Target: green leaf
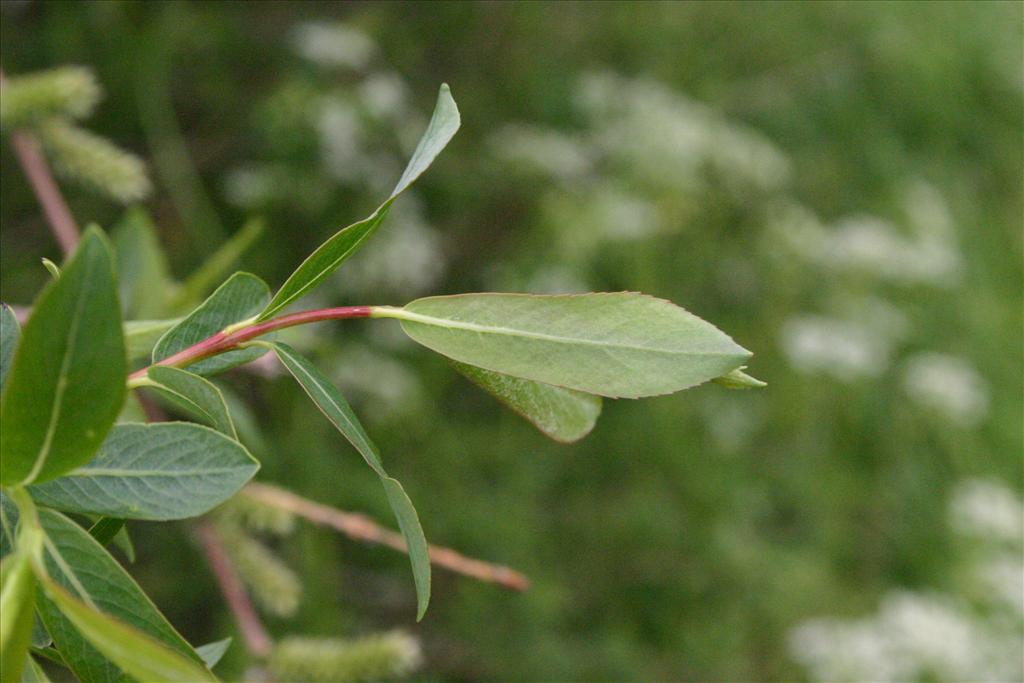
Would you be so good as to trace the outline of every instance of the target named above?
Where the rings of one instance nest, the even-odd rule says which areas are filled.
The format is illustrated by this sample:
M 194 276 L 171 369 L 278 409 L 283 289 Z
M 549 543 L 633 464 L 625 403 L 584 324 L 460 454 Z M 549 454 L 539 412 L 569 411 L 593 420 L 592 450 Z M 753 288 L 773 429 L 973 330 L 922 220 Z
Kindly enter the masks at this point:
M 305 295 L 332 273 L 360 247 L 376 230 L 383 221 L 395 199 L 411 185 L 431 164 L 452 138 L 460 126 L 460 115 L 447 84 L 442 84 L 434 112 L 426 130 L 396 186 L 385 202 L 370 216 L 339 231 L 314 251 L 292 274 L 278 291 L 271 302 L 258 316 L 258 320 L 262 321 L 270 318 L 290 304 Z
M 35 582 L 31 566 L 31 558 L 27 548 L 20 548 L 0 562 L 0 681 L 15 681 L 19 679 L 24 665 L 32 635 L 34 611 Z
M 119 291 L 125 317 L 135 319 L 159 318 L 165 315 L 167 295 L 170 283 L 169 268 L 152 220 L 148 213 L 139 206 L 126 211 L 111 233 L 111 240 L 116 254 L 119 277 Z
M 763 388 L 768 384 L 743 372 L 743 366 L 713 380 L 714 382 L 730 389 L 738 389 Z
M 52 277 L 54 279 L 60 278 L 60 269 L 54 262 L 47 258 L 43 257 L 41 261 L 43 265 Z
M 147 375 L 155 384 L 147 386 L 158 391 L 173 403 L 199 420 L 236 440 L 238 437 L 223 396 L 218 388 L 208 380 L 190 372 L 176 368 L 155 366 L 148 370 Z
M 14 358 L 0 408 L 0 483 L 7 485 L 52 479 L 92 458 L 121 408 L 125 390 L 126 358 L 110 248 L 100 230 L 91 227 L 83 236 L 75 252 L 59 279 L 49 283 L 35 304 Z
M 79 631 L 90 644 L 127 674 L 138 681 L 150 681 L 192 683 L 217 680 L 204 664 L 198 664 L 134 627 L 101 611 L 94 605 L 79 599 L 58 583 L 44 575 L 39 575 L 39 581 L 49 599 L 64 618 Z M 71 664 L 72 671 L 83 680 L 110 680 L 106 678 L 96 679 L 84 679 L 77 668 Z
M 195 649 L 208 668 L 212 669 L 221 659 L 231 644 L 233 639 L 230 637 L 199 646 Z
M 15 538 L 19 517 L 19 512 L 13 500 L 2 491 L 0 491 L 0 561 L 13 551 Z
M 50 683 L 51 679 L 49 679 L 42 667 L 37 663 L 33 657 L 29 656 L 27 659 L 26 665 L 22 673 L 21 679 L 22 683 Z
M 104 546 L 111 542 L 117 534 L 121 532 L 124 528 L 126 520 L 122 518 L 106 517 L 100 517 L 88 530 L 89 534 L 99 543 Z
M 593 428 L 602 408 L 601 397 L 572 390 L 501 374 L 463 363 L 452 362 L 459 372 L 525 418 L 542 432 L 554 440 L 565 443 L 576 441 L 587 435 Z
M 720 330 L 670 302 L 637 293 L 619 293 L 541 296 L 518 294 L 473 294 L 419 299 L 401 308 L 375 307 L 372 316 L 398 318 L 406 334 L 419 343 L 454 360 L 491 371 L 602 396 L 634 398 L 675 392 L 712 379 L 739 367 L 751 355 Z
M 172 653 L 176 661 L 192 663 L 191 680 L 209 680 L 210 674 L 204 668 L 198 655 L 167 621 L 141 589 L 108 552 L 83 529 L 57 511 L 41 509 L 38 514 L 46 536 L 44 544 L 45 581 L 40 566 L 35 572 L 47 594 L 37 602 L 45 624 L 66 663 L 83 683 L 124 680 L 120 669 L 138 678 L 137 665 L 113 648 L 104 636 L 104 625 L 118 624 L 105 633 L 117 633 L 125 647 L 129 645 L 154 657 L 154 662 L 167 660 L 166 653 Z M 140 680 L 182 680 L 149 673 Z
M 259 464 L 240 443 L 214 430 L 191 423 L 117 424 L 94 460 L 58 479 L 28 488 L 34 499 L 41 504 L 71 512 L 95 514 L 117 518 L 159 520 L 181 519 L 197 516 L 218 505 L 239 490 L 259 470 Z
M 124 326 L 125 343 L 129 360 L 133 360 L 150 357 L 155 345 L 166 332 L 181 322 L 181 318 L 173 319 L 125 321 Z
M 5 385 L 7 377 L 20 335 L 20 329 L 12 308 L 6 304 L 0 304 L 0 392 Z
M 156 363 L 221 331 L 228 326 L 253 316 L 265 306 L 270 298 L 269 288 L 260 278 L 248 273 L 240 272 L 233 275 L 183 320 L 162 336 L 154 348 L 152 361 Z M 200 361 L 189 366 L 191 372 L 202 375 L 213 374 L 253 360 L 265 353 L 265 349 L 257 346 L 228 352 Z
M 282 363 L 286 367 L 325 416 L 358 451 L 379 477 L 383 485 L 390 505 L 406 542 L 417 593 L 417 620 L 421 620 L 429 604 L 431 571 L 426 539 L 414 507 L 399 482 L 386 473 L 376 447 L 372 442 L 347 402 L 337 389 L 317 368 L 287 345 L 277 342 L 259 342 L 273 349 Z

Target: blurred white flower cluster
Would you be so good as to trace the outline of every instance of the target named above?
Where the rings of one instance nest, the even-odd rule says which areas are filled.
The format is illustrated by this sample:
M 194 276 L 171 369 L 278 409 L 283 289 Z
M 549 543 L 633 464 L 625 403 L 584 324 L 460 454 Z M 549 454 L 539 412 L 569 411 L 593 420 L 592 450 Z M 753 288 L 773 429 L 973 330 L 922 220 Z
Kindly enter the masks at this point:
M 911 681 L 922 680 L 1017 682 L 1024 677 L 1024 502 L 1010 490 L 993 481 L 971 480 L 962 483 L 955 491 L 951 505 L 951 520 L 956 529 L 976 543 L 965 573 L 976 583 L 981 599 L 971 600 L 966 596 L 898 591 L 885 596 L 876 614 L 858 620 L 815 619 L 804 622 L 790 633 L 789 645 L 792 657 L 806 667 L 812 680 L 831 683 L 835 681 Z
M 919 405 L 963 427 L 974 427 L 988 415 L 990 402 L 988 384 L 970 364 L 960 358 L 943 354 L 927 352 L 911 356 L 904 365 L 903 376 L 904 389 L 910 398 Z
M 408 87 L 395 73 L 377 66 L 380 51 L 370 37 L 345 23 L 303 23 L 293 30 L 291 43 L 295 52 L 320 70 L 344 71 L 345 79 L 332 78 L 328 87 L 319 78 L 301 76 L 285 82 L 261 106 L 263 134 L 280 160 L 246 164 L 231 171 L 224 182 L 227 200 L 246 210 L 262 210 L 281 205 L 319 217 L 341 190 L 360 193 L 375 202 L 382 201 L 391 190 L 426 123 L 426 118 L 410 104 Z M 380 233 L 347 265 L 342 286 L 347 294 L 412 297 L 429 290 L 445 272 L 445 260 L 439 236 L 426 220 L 423 206 L 412 189 L 396 203 Z M 318 158 L 320 169 L 309 167 L 310 156 Z M 364 216 L 355 214 L 345 219 L 354 222 Z

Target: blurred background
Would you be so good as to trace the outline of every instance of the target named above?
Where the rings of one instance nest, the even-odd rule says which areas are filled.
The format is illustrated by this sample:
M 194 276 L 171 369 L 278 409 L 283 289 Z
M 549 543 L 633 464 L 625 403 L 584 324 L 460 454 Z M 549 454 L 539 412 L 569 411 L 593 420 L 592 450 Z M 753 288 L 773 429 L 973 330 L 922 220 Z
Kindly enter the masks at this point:
M 522 595 L 435 569 L 431 612 L 415 625 L 413 585 L 405 557 L 306 525 L 268 543 L 288 576 L 267 588 L 265 616 L 274 635 L 348 636 L 400 629 L 418 651 L 417 680 L 1018 681 L 1024 677 L 1024 570 L 1022 177 L 1024 84 L 1021 3 L 125 3 L 3 2 L 0 55 L 7 76 L 63 65 L 91 67 L 106 93 L 87 126 L 146 160 L 153 188 L 145 202 L 175 278 L 183 279 L 254 216 L 267 226 L 235 264 L 278 286 L 308 252 L 339 228 L 369 214 L 389 192 L 426 123 L 440 82 L 450 83 L 464 126 L 427 175 L 397 205 L 374 241 L 319 290 L 309 305 L 400 304 L 422 295 L 480 291 L 576 292 L 630 289 L 670 299 L 722 328 L 755 354 L 748 371 L 770 385 L 758 391 L 729 391 L 714 385 L 644 401 L 608 401 L 594 433 L 574 446 L 552 443 L 384 321 L 321 324 L 289 336 L 341 385 L 419 510 L 428 540 L 525 572 L 533 586 Z M 259 477 L 328 504 L 391 521 L 375 477 L 288 380 L 266 364 L 222 377 L 245 426 L 243 439 L 264 464 Z M 234 625 L 186 525 L 134 525 L 134 574 L 191 642 L 235 635 Z M 38 259 L 60 255 L 6 141 L 2 153 L 1 295 L 5 302 L 28 305 L 48 276 Z M 78 222 L 117 226 L 126 207 L 71 183 L 62 185 Z M 241 676 L 246 658 L 237 638 L 222 666 L 225 677 Z

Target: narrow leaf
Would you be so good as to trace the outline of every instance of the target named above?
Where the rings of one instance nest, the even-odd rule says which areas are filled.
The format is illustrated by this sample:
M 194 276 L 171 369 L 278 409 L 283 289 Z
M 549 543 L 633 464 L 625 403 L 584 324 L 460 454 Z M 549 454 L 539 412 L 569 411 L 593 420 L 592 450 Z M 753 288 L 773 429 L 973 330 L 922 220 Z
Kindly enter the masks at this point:
M 730 389 L 738 389 L 763 388 L 768 384 L 743 372 L 743 368 L 738 368 L 722 376 L 715 378 L 713 382 Z
M 269 287 L 260 279 L 248 273 L 240 272 L 233 275 L 183 320 L 162 336 L 155 346 L 152 359 L 154 364 L 221 331 L 229 325 L 254 316 L 266 305 L 270 297 Z M 213 374 L 253 360 L 266 352 L 258 345 L 244 349 L 232 351 L 203 360 L 189 366 L 191 372 L 203 375 Z
M 15 681 L 19 679 L 23 668 L 31 639 L 33 626 L 35 583 L 31 567 L 30 554 L 23 548 L 6 557 L 0 564 L 0 681 Z
M 108 517 L 101 517 L 88 530 L 89 534 L 99 543 L 104 546 L 108 545 L 114 538 L 119 533 L 124 529 L 126 520 L 118 518 Z
M 119 623 L 121 628 L 116 630 L 127 638 L 126 645 L 141 637 L 150 643 L 159 643 L 163 650 L 175 653 L 180 660 L 193 662 L 196 669 L 202 670 L 201 659 L 161 614 L 141 589 L 108 552 L 83 529 L 58 512 L 43 509 L 38 513 L 46 536 L 44 543 L 44 567 L 50 586 L 42 580 L 43 567 L 38 567 L 36 573 L 47 594 L 39 599 L 38 604 L 43 620 L 66 664 L 82 682 L 123 680 L 120 668 L 133 677 L 138 675 L 94 638 L 93 627 L 110 622 Z M 81 612 L 66 613 L 64 595 L 100 617 L 83 621 Z M 140 680 L 176 680 L 150 676 Z M 208 680 L 208 671 L 205 678 L 198 676 L 190 680 Z M 125 635 L 128 629 L 133 635 Z
M 456 369 L 466 377 L 528 420 L 542 432 L 554 440 L 565 443 L 576 441 L 587 435 L 593 428 L 602 410 L 602 397 L 573 390 L 501 374 L 463 363 L 452 362 Z
M 28 488 L 31 494 L 40 504 L 71 512 L 94 514 L 119 518 L 155 520 L 183 519 L 199 515 L 218 505 L 239 490 L 259 470 L 259 464 L 240 443 L 200 424 L 183 423 L 123 424 L 115 427 L 94 460 L 58 479 Z
M 89 228 L 59 279 L 49 283 L 35 304 L 14 358 L 0 408 L 0 483 L 7 485 L 49 480 L 91 459 L 121 409 L 125 390 L 126 359 L 110 248 L 99 229 Z
M 149 387 L 155 389 L 177 406 L 188 412 L 192 416 L 237 441 L 237 434 L 223 396 L 218 388 L 208 380 L 190 372 L 176 368 L 155 366 L 148 370 L 147 375 L 155 383 Z
M 608 397 L 637 397 L 670 393 L 713 379 L 739 367 L 751 354 L 717 328 L 667 301 L 635 293 L 539 296 L 519 294 L 475 294 L 419 299 L 402 308 L 376 307 L 373 316 L 399 318 L 404 332 L 417 342 L 457 361 L 503 374 Z
M 6 304 L 0 304 L 0 391 L 5 386 L 7 377 L 14 355 L 20 334 L 20 329 L 12 308 Z
M 43 257 L 41 261 L 43 265 L 54 280 L 60 277 L 60 268 L 54 262 L 47 258 Z
M 441 86 L 434 112 L 426 130 L 401 177 L 388 199 L 370 216 L 339 231 L 314 251 L 292 274 L 278 291 L 271 302 L 258 316 L 259 321 L 268 319 L 293 302 L 305 295 L 332 273 L 346 260 L 375 232 L 386 216 L 394 200 L 412 184 L 425 171 L 453 137 L 460 125 L 460 116 L 447 84 Z
M 212 669 L 221 659 L 228 649 L 232 642 L 233 638 L 229 637 L 196 647 L 196 651 L 202 659 L 208 668 Z
M 119 276 L 119 291 L 125 317 L 135 319 L 161 318 L 167 311 L 167 293 L 170 282 L 169 269 L 166 258 L 159 241 L 154 223 L 148 213 L 139 206 L 126 211 L 111 233 L 111 240 L 116 254 Z
M 30 655 L 27 659 L 26 665 L 22 673 L 21 683 L 51 683 L 51 681 L 42 668 Z
M 95 606 L 77 598 L 58 583 L 44 575 L 39 575 L 39 581 L 47 596 L 66 619 L 104 656 L 138 681 L 151 681 L 192 683 L 217 680 L 205 665 L 194 662 L 138 629 L 99 610 Z
M 395 515 L 407 545 L 417 593 L 417 620 L 421 620 L 429 604 L 430 592 L 430 564 L 426 541 L 421 525 L 411 502 L 399 482 L 386 473 L 377 450 L 349 405 L 339 391 L 317 368 L 287 345 L 277 342 L 262 342 L 274 350 L 280 360 L 327 418 L 359 452 L 370 467 L 377 473 L 384 487 L 392 511 Z

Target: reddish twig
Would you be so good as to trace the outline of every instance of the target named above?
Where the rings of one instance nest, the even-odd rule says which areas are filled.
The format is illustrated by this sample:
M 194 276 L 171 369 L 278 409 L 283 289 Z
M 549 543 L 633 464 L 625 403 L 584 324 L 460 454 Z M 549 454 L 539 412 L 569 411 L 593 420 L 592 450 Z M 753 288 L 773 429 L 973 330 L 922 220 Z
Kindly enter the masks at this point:
M 308 500 L 286 490 L 260 483 L 250 483 L 242 490 L 245 495 L 269 505 L 295 514 L 317 524 L 332 528 L 354 539 L 386 546 L 401 552 L 407 552 L 407 546 L 401 534 L 381 526 L 367 516 L 343 511 Z M 518 591 L 526 590 L 530 583 L 526 576 L 509 568 L 470 558 L 448 548 L 429 545 L 429 556 L 432 563 L 458 573 Z
M 297 325 L 327 320 L 362 318 L 370 317 L 373 308 L 369 306 L 348 306 L 304 311 L 245 326 L 227 333 L 220 332 L 162 360 L 153 365 L 177 367 L 183 367 L 205 358 L 225 352 L 241 344 L 273 331 Z M 146 377 L 150 365 L 131 374 L 128 380 L 138 380 Z
M 47 163 L 40 151 L 38 143 L 30 133 L 22 130 L 11 132 L 11 142 L 21 166 L 45 215 L 52 233 L 66 256 L 74 249 L 79 237 L 79 229 L 54 179 Z M 4 72 L 0 68 L 0 84 L 4 79 Z
M 210 522 L 204 521 L 196 525 L 196 533 L 201 543 L 210 567 L 229 608 L 237 623 L 247 650 L 256 657 L 264 658 L 270 654 L 273 646 L 272 640 L 259 617 L 242 582 L 230 561 L 219 534 Z

